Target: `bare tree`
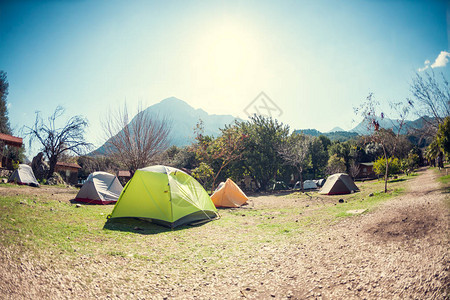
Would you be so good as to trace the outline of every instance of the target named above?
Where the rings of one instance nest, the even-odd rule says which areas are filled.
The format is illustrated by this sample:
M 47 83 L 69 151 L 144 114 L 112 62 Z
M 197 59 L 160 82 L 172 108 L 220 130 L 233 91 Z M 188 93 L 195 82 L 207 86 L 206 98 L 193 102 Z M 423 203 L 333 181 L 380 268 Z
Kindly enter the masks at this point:
M 56 164 L 62 155 L 67 152 L 73 152 L 79 155 L 83 154 L 83 152 L 89 150 L 91 144 L 85 141 L 85 130 L 88 125 L 87 119 L 78 115 L 70 118 L 62 128 L 57 127 L 56 120 L 64 114 L 65 110 L 62 106 L 58 106 L 50 117 L 48 117 L 48 123 L 45 123 L 41 116 L 40 112 L 36 112 L 36 117 L 34 125 L 31 127 L 25 126 L 24 131 L 25 135 L 30 137 L 30 149 L 32 144 L 36 139 L 42 146 L 41 150 L 49 160 L 49 170 L 47 174 L 47 180 L 53 175 L 56 165 Z
M 350 168 L 349 169 L 350 175 L 353 179 L 354 180 L 359 173 L 360 169 L 360 164 L 358 163 L 354 160 L 352 160 L 350 164 Z
M 436 78 L 435 74 L 432 70 L 431 72 L 426 72 L 422 75 L 417 72 L 410 87 L 413 99 L 407 99 L 408 104 L 415 110 L 417 115 L 424 121 L 426 131 L 425 132 L 426 134 L 434 136 L 437 131 L 439 126 L 450 113 L 450 87 L 448 82 L 443 73 L 442 72 L 440 78 Z
M 368 142 L 374 142 L 380 144 L 383 150 L 383 156 L 385 160 L 385 174 L 384 178 L 385 184 L 385 194 L 387 191 L 387 186 L 389 167 L 389 161 L 388 156 L 395 153 L 400 140 L 400 135 L 409 111 L 408 107 L 403 106 L 399 103 L 390 103 L 392 110 L 398 113 L 398 118 L 391 120 L 396 120 L 397 124 L 393 124 L 392 129 L 394 130 L 381 128 L 380 121 L 385 118 L 385 114 L 382 112 L 378 112 L 378 106 L 381 104 L 373 98 L 373 93 L 370 93 L 363 104 L 359 107 L 355 109 L 355 113 L 360 114 L 366 123 L 369 131 L 373 132 L 368 138 Z M 393 130 L 397 131 L 395 134 Z
M 169 135 L 171 131 L 171 124 L 165 117 L 160 118 L 143 109 L 141 105 L 138 106 L 137 113 L 134 118 L 130 121 L 126 103 L 122 109 L 118 109 L 115 113 L 109 113 L 102 125 L 107 139 L 105 146 L 106 153 L 116 159 L 118 163 L 122 165 L 126 168 L 133 174 L 137 169 L 145 167 L 156 161 L 158 157 L 169 147 Z
M 281 156 L 286 164 L 295 167 L 298 173 L 300 181 L 301 191 L 304 192 L 303 181 L 303 170 L 308 166 L 309 162 L 309 151 L 311 144 L 311 137 L 301 134 L 294 133 L 288 138 L 286 142 L 279 147 L 278 152 Z

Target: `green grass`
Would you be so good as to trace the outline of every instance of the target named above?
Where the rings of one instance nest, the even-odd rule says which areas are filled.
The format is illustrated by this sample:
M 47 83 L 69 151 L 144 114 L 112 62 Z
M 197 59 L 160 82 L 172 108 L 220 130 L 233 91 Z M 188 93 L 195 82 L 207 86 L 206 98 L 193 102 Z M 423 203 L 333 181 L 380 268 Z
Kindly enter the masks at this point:
M 134 219 L 107 221 L 106 217 L 112 210 L 114 206 L 84 205 L 77 208 L 75 204 L 52 200 L 43 196 L 0 196 L 0 227 L 2 231 L 0 238 L 1 245 L 29 253 L 39 258 L 51 257 L 57 253 L 57 257 L 75 258 L 83 255 L 93 257 L 99 256 L 114 259 L 123 259 L 138 263 L 171 264 L 178 263 L 181 269 L 189 273 L 196 264 L 224 267 L 234 262 L 237 256 L 244 262 L 251 259 L 247 254 L 252 251 L 259 251 L 263 245 L 276 245 L 284 243 L 300 243 L 306 233 L 313 233 L 344 218 L 354 217 L 348 210 L 365 209 L 368 213 L 390 198 L 403 193 L 406 182 L 412 178 L 404 176 L 395 181 L 389 183 L 390 192 L 386 194 L 381 192 L 384 187 L 384 181 L 372 181 L 359 184 L 361 192 L 348 195 L 334 196 L 325 196 L 310 192 L 311 198 L 301 193 L 295 193 L 278 197 L 279 202 L 289 200 L 291 204 L 277 208 L 247 209 L 220 209 L 221 219 L 195 227 L 183 226 L 173 230 L 140 220 Z M 337 203 L 342 198 L 345 203 Z M 375 195 L 369 197 L 370 192 Z
M 440 180 L 438 181 L 445 185 L 450 185 L 450 175 L 445 175 L 440 177 L 439 178 L 438 180 Z

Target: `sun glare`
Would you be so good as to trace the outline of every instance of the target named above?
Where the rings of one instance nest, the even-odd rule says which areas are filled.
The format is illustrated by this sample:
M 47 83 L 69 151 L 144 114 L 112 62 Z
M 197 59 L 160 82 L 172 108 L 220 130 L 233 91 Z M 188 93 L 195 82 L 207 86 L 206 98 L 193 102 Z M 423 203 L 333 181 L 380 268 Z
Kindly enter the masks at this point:
M 248 73 L 253 71 L 254 63 L 256 58 L 255 51 L 256 44 L 254 38 L 249 33 L 246 28 L 235 23 L 224 23 L 214 28 L 212 28 L 203 36 L 198 45 L 198 53 L 196 63 L 196 67 L 200 67 L 203 75 L 216 82 L 222 84 L 230 84 L 244 78 Z

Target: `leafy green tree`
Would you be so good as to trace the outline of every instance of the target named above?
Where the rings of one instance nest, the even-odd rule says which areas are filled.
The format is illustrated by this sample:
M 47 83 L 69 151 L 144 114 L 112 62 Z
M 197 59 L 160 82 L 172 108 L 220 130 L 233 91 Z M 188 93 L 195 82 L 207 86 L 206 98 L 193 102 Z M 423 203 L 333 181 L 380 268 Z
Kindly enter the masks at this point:
M 7 100 L 9 84 L 7 78 L 7 73 L 3 71 L 0 70 L 0 133 L 11 134 L 11 130 L 8 117 L 7 104 Z
M 320 140 L 325 151 L 328 151 L 328 148 L 331 144 L 332 143 L 330 139 L 324 135 L 319 135 L 318 137 Z
M 426 149 L 425 152 L 425 156 L 426 158 L 432 166 L 435 166 L 436 164 L 436 159 L 438 156 L 441 150 L 438 142 L 437 139 L 434 139 L 431 143 Z
M 328 149 L 329 155 L 330 157 L 334 155 L 338 157 L 343 159 L 345 165 L 345 169 L 344 172 L 348 172 L 350 165 L 351 154 L 350 156 L 351 148 L 350 143 L 349 141 L 345 142 L 341 142 L 337 141 L 330 145 Z
M 238 126 L 234 125 L 221 130 L 221 135 L 215 139 L 211 137 L 197 134 L 197 142 L 196 153 L 199 160 L 206 163 L 214 168 L 214 172 L 212 179 L 211 192 L 214 192 L 215 184 L 222 171 L 233 162 L 238 160 L 243 156 L 244 141 L 245 137 L 240 130 Z
M 388 158 L 389 161 L 387 165 L 384 157 L 380 157 L 379 159 L 374 162 L 373 170 L 377 175 L 381 175 L 386 173 L 386 165 L 390 166 L 389 167 L 388 172 L 388 176 L 391 175 L 400 173 L 401 167 L 400 161 L 398 158 L 392 157 Z
M 436 138 L 437 142 L 439 146 L 446 154 L 448 157 L 450 154 L 450 118 L 448 115 L 439 126 L 438 132 Z
M 407 175 L 408 175 L 416 169 L 418 168 L 419 164 L 419 155 L 411 151 L 408 156 L 400 161 L 400 167 L 403 172 Z
M 201 162 L 199 166 L 196 168 L 192 170 L 192 176 L 200 182 L 205 188 L 209 188 L 212 184 L 212 179 L 214 176 L 214 172 L 212 168 L 207 164 L 203 162 Z
M 275 178 L 279 169 L 283 164 L 283 160 L 278 151 L 279 147 L 287 138 L 289 134 L 289 126 L 285 125 L 270 117 L 258 116 L 251 116 L 249 121 L 243 121 L 235 123 L 244 136 L 244 146 L 242 152 L 243 154 L 241 159 L 244 167 L 255 180 L 259 189 L 264 190 L 268 188 L 269 182 Z
M 326 148 L 323 144 L 322 140 L 320 136 L 316 138 L 312 138 L 310 146 L 311 170 L 314 178 L 320 174 L 320 175 L 324 175 L 327 164 L 329 158 L 328 153 Z
M 345 172 L 346 168 L 345 162 L 343 158 L 338 156 L 337 154 L 334 154 L 330 156 L 327 164 L 327 170 L 328 174 L 332 174 Z

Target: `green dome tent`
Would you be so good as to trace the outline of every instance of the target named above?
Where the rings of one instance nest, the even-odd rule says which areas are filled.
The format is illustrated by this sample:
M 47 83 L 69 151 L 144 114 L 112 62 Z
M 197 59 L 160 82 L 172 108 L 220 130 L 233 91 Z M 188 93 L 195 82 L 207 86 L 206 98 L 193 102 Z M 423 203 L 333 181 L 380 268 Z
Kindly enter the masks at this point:
M 202 186 L 192 177 L 179 169 L 158 165 L 137 170 L 134 175 L 124 188 L 109 218 L 135 217 L 150 220 L 155 223 L 173 228 L 180 225 L 196 222 L 212 220 L 218 216 L 217 211 L 209 196 Z

